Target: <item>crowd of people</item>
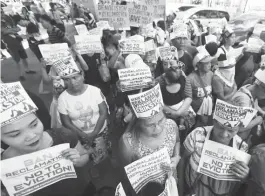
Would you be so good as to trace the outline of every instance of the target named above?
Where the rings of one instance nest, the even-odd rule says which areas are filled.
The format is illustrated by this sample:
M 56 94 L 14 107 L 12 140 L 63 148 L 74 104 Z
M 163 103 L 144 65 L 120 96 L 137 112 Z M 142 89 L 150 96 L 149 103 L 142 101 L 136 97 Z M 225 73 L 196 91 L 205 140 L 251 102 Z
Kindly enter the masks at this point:
M 248 41 L 254 37 L 250 31 L 243 42 L 236 43 L 234 31 L 225 25 L 209 23 L 209 25 L 201 28 L 204 32 L 200 34 L 191 24 L 198 21 L 184 21 L 176 18 L 176 14 L 172 13 L 167 17 L 167 21 L 155 20 L 146 28 L 132 26 L 126 30 L 118 30 L 102 29 L 101 43 L 104 51 L 100 53 L 81 54 L 67 36 L 65 21 L 72 20 L 76 25 L 85 24 L 88 31 L 97 28 L 96 20 L 91 12 L 82 5 L 66 2 L 65 12 L 61 12 L 52 2 L 48 14 L 41 6 L 34 3 L 28 7 L 23 7 L 20 14 L 8 15 L 1 11 L 1 30 L 2 48 L 6 48 L 16 63 L 20 73 L 19 81 L 27 80 L 25 74 L 36 74 L 29 66 L 27 54 L 22 44 L 23 39 L 27 39 L 29 46 L 41 65 L 42 85 L 52 84 L 52 102 L 48 110 L 39 96 L 26 90 L 28 98 L 34 102 L 38 109 L 11 120 L 7 123 L 2 121 L 3 109 L 1 111 L 1 160 L 6 160 L 42 150 L 64 143 L 70 143 L 70 148 L 62 152 L 63 157 L 72 161 L 78 178 L 65 179 L 30 194 L 38 196 L 57 196 L 114 195 L 115 189 L 109 188 L 97 191 L 91 181 L 89 170 L 104 160 L 110 158 L 114 167 L 120 170 L 121 175 L 117 175 L 127 195 L 158 196 L 164 191 L 167 175 L 160 176 L 147 184 L 138 194 L 134 191 L 124 170 L 125 166 L 166 147 L 172 163 L 166 169 L 173 173 L 179 195 L 214 196 L 260 196 L 265 195 L 265 128 L 264 124 L 265 108 L 265 44 L 261 45 L 258 52 L 249 51 Z M 238 180 L 219 180 L 198 172 L 204 144 L 208 140 L 251 154 L 250 164 L 235 160 L 230 169 Z M 68 43 L 69 56 L 73 58 L 78 68 L 74 73 L 62 76 L 54 66 L 43 58 L 39 45 L 48 44 Z M 246 127 L 240 122 L 235 125 L 219 121 L 213 116 L 217 99 L 238 107 L 255 109 L 257 113 Z M 139 94 L 154 88 L 159 83 L 163 102 L 156 113 L 144 118 L 137 116 L 128 96 Z M 123 92 L 118 73 L 120 69 L 149 67 L 152 77 L 148 87 Z M 121 39 L 136 37 L 146 42 L 152 40 L 155 46 L 155 56 L 151 61 L 148 56 L 136 53 L 124 54 Z M 171 47 L 171 58 L 163 59 L 160 48 Z M 5 93 L 4 88 L 10 83 L 1 83 L 1 106 L 4 106 Z M 48 41 L 43 39 L 39 30 L 41 26 L 47 30 Z M 22 36 L 17 33 L 21 30 L 18 26 L 26 27 L 26 35 Z M 4 185 L 2 183 L 2 195 L 8 195 Z M 115 134 L 120 136 L 115 140 L 111 139 Z M 234 116 L 231 109 L 226 115 Z M 116 133 L 119 128 L 122 133 Z

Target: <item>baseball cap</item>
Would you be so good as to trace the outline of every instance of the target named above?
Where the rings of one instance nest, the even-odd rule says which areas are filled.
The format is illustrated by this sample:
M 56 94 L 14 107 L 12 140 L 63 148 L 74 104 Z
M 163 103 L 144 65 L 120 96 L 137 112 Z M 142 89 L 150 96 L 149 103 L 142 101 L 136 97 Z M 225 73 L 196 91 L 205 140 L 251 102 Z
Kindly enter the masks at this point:
M 128 68 L 132 68 L 143 67 L 147 66 L 143 61 L 143 60 L 139 55 L 135 54 L 129 54 L 125 59 L 125 67 Z

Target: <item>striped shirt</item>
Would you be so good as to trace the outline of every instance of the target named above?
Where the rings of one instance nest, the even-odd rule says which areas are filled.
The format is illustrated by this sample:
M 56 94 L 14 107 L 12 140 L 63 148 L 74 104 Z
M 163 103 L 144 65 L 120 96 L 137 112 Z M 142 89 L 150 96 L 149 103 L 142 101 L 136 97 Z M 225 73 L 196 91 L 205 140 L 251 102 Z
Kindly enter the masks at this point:
M 61 31 L 61 30 L 54 26 L 52 30 L 49 32 L 49 31 L 47 32 L 49 37 L 49 42 L 52 44 L 56 43 L 60 43 L 64 42 L 63 39 L 65 37 L 65 33 Z
M 203 128 L 202 127 L 198 128 L 197 128 L 190 133 L 187 137 L 184 142 L 184 146 L 186 150 L 190 153 L 191 153 L 191 156 L 189 161 L 191 166 L 194 171 L 197 171 L 199 164 L 203 148 L 205 140 L 208 139 L 209 139 L 212 129 L 213 131 L 213 126 L 207 126 Z M 242 141 L 242 139 L 237 135 L 235 135 L 233 139 L 233 148 L 235 148 L 239 149 L 240 144 Z M 244 141 L 240 149 L 240 150 L 246 152 L 248 151 L 248 146 Z

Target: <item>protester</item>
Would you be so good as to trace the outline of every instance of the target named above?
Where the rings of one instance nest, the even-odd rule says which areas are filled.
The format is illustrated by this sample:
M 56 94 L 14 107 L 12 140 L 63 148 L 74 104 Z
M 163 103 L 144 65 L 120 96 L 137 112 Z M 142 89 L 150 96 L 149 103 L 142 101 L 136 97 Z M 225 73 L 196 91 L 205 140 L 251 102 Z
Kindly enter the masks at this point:
M 39 22 L 39 20 L 41 13 L 38 7 L 34 1 L 32 1 L 30 6 L 30 10 L 33 12 L 35 17 L 38 22 Z
M 56 24 L 55 24 L 57 28 L 58 28 L 63 32 L 65 32 L 65 28 L 64 23 L 62 19 L 64 17 L 68 18 L 67 17 L 66 15 L 65 17 L 65 14 L 58 10 L 56 6 L 56 4 L 52 3 L 50 3 L 50 8 L 51 6 L 50 13 L 49 11 L 48 15 L 51 19 L 55 21 Z
M 206 47 L 201 46 L 199 49 L 199 53 L 194 57 L 193 63 L 195 71 L 192 72 L 187 78 L 188 78 L 187 82 L 190 82 L 192 90 L 192 101 L 191 105 L 193 109 L 197 115 L 196 123 L 196 127 L 209 125 L 209 124 L 211 120 L 213 102 L 212 99 L 212 82 L 213 74 L 211 71 L 211 63 L 212 59 L 213 59 L 205 48 Z
M 22 37 L 17 34 L 20 30 L 20 29 L 15 23 L 11 17 L 5 14 L 2 9 L 1 14 L 1 37 L 6 44 L 9 52 L 13 59 L 16 63 L 20 76 L 19 77 L 20 80 L 23 81 L 25 80 L 25 73 L 32 74 L 37 73 L 34 71 L 29 69 L 29 67 L 27 59 L 28 57 L 26 52 L 22 44 Z M 22 65 L 20 64 L 20 60 L 22 60 Z
M 108 128 L 107 124 L 108 112 L 108 107 L 106 103 L 105 98 L 101 92 L 98 88 L 90 85 L 84 84 L 84 77 L 82 72 L 72 75 L 67 77 L 63 79 L 68 89 L 62 93 L 59 97 L 58 102 L 58 108 L 63 126 L 71 130 L 78 136 L 86 150 L 91 153 L 91 158 L 94 164 L 97 164 L 103 160 L 108 154 L 109 143 L 108 138 Z

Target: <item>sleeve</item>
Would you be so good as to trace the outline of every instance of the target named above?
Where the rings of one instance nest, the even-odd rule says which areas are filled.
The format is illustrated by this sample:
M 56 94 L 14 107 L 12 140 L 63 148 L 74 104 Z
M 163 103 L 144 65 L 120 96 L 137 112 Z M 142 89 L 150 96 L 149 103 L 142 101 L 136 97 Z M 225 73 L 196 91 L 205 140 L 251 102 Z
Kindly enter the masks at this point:
M 56 31 L 56 35 L 59 39 L 63 39 L 65 37 L 65 33 L 60 30 L 61 29 L 56 28 L 55 31 Z
M 192 98 L 192 89 L 190 79 L 189 77 L 186 77 L 185 87 L 184 90 L 184 94 L 185 98 Z
M 186 150 L 191 153 L 195 151 L 196 145 L 195 134 L 196 136 L 197 131 L 196 129 L 190 133 L 186 138 L 183 144 Z
M 219 77 L 214 75 L 213 77 L 212 84 L 212 89 L 215 95 L 216 94 L 220 92 L 224 92 L 224 86 L 223 86 L 221 81 L 220 81 Z
M 66 115 L 68 114 L 66 107 L 65 98 L 64 97 L 64 93 L 63 93 L 59 96 L 58 103 L 58 109 L 59 113 Z
M 93 91 L 95 92 L 92 94 L 96 96 L 94 98 L 96 99 L 96 103 L 99 105 L 100 104 L 104 101 L 105 101 L 105 98 L 100 89 L 96 87 L 94 87 Z

